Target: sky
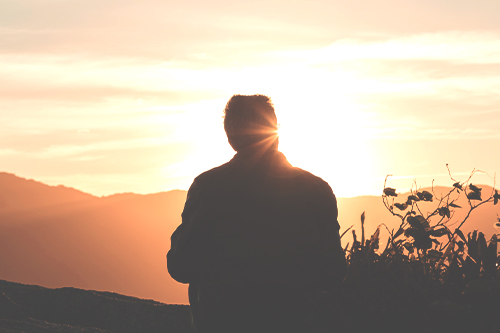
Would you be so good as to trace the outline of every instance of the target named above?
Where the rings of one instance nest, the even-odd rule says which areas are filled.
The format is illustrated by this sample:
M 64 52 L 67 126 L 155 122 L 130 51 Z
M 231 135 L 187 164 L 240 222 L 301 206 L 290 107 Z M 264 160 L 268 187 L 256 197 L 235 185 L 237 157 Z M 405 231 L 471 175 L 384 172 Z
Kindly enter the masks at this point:
M 264 94 L 272 97 L 280 126 L 280 149 L 293 165 L 312 172 L 329 182 L 337 196 L 342 197 L 382 193 L 385 177 L 390 174 L 387 185 L 403 191 L 413 186 L 452 185 L 446 164 L 455 180 L 465 181 L 474 168 L 485 172 L 474 175 L 473 182 L 492 186 L 500 164 L 500 8 L 498 0 L 315 1 L 297 0 L 236 1 L 78 0 L 0 0 L 0 170 L 53 185 L 61 184 L 100 196 L 123 192 L 148 193 L 187 188 L 198 174 L 228 161 L 234 154 L 223 131 L 223 108 L 233 94 Z

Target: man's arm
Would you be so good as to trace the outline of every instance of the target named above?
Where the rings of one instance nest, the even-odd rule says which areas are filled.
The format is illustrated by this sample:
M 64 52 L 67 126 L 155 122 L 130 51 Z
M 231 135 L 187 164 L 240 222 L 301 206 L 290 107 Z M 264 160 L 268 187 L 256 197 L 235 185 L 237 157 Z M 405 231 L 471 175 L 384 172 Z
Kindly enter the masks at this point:
M 341 242 L 339 232 L 340 226 L 338 222 L 338 211 L 336 198 L 330 186 L 325 182 L 322 189 L 326 199 L 326 211 L 325 232 L 322 241 L 323 250 L 328 259 L 329 263 L 326 268 L 326 272 L 331 284 L 336 289 L 344 279 L 347 269 L 347 265 L 344 252 L 341 246 Z
M 174 232 L 171 237 L 171 248 L 167 255 L 167 267 L 172 278 L 181 283 L 190 283 L 197 278 L 205 261 L 206 247 L 206 233 L 202 230 L 204 229 L 203 222 L 205 216 L 203 216 L 203 207 L 204 203 L 202 197 L 203 191 L 199 186 L 195 180 L 189 189 L 186 201 L 182 215 L 182 223 Z

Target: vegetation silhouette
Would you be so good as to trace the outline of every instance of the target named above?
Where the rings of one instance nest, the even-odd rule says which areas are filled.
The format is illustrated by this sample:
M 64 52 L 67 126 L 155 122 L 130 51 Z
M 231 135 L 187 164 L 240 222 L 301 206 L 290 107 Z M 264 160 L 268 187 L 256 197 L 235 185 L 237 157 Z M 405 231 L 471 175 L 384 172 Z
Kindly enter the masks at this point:
M 376 328 L 386 332 L 400 332 L 403 328 L 407 332 L 499 332 L 500 328 L 496 315 L 500 309 L 500 276 L 496 234 L 487 242 L 483 233 L 476 230 L 465 236 L 461 229 L 474 210 L 488 203 L 497 204 L 500 198 L 499 191 L 493 188 L 486 198 L 482 192 L 482 188 L 471 183 L 471 178 L 478 171 L 474 170 L 466 181 L 460 182 L 453 179 L 454 185 L 447 193 L 435 194 L 433 186 L 431 191 L 421 190 L 415 186 L 407 197 L 400 199 L 394 188 L 386 187 L 387 176 L 382 197 L 383 203 L 389 212 L 401 220 L 400 228 L 390 231 L 385 224 L 380 224 L 372 236 L 366 239 L 364 233 L 365 213 L 361 215 L 362 236 L 360 241 L 353 229 L 352 233 L 353 241 L 344 248 L 348 264 L 347 274 L 339 294 L 325 302 L 324 326 L 330 331 L 359 332 Z M 380 235 L 383 228 L 387 229 L 389 236 L 385 248 L 380 249 Z M 460 220 L 454 221 L 454 213 L 460 209 L 467 209 L 467 214 Z M 421 207 L 422 203 L 433 203 L 435 207 L 425 214 Z M 462 207 L 456 204 L 461 196 L 466 196 L 468 207 Z M 345 236 L 352 226 L 340 236 Z M 491 222 L 498 225 L 500 220 Z

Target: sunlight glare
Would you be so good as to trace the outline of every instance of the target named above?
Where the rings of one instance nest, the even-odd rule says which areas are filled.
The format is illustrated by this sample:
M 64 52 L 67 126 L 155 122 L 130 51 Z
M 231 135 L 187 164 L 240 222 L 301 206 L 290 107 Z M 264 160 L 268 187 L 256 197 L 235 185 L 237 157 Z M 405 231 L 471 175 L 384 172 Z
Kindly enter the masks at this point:
M 372 155 L 368 147 L 368 138 L 367 129 L 370 116 L 367 112 L 362 111 L 360 106 L 335 89 L 335 85 L 342 85 L 342 82 L 332 82 L 335 78 L 331 77 L 328 83 L 319 82 L 317 89 L 312 88 L 304 93 L 292 95 L 278 94 L 273 97 L 279 122 L 280 150 L 283 151 L 292 165 L 302 168 L 313 173 L 329 182 L 337 196 L 355 196 L 366 189 L 371 180 L 372 174 L 370 168 L 372 164 Z
M 186 182 L 202 172 L 228 161 L 234 153 L 227 142 L 222 123 L 223 107 L 232 94 L 264 94 L 270 97 L 274 103 L 279 124 L 280 148 L 292 165 L 302 168 L 315 174 L 329 182 L 337 196 L 355 196 L 365 192 L 373 181 L 370 166 L 374 163 L 368 146 L 368 128 L 371 115 L 356 102 L 351 91 L 361 81 L 350 73 L 316 68 L 311 68 L 306 65 L 292 68 L 287 65 L 270 67 L 257 67 L 250 71 L 238 71 L 214 77 L 221 84 L 226 81 L 227 99 L 221 98 L 208 100 L 182 107 L 187 126 L 182 126 L 176 130 L 176 136 L 180 141 L 190 142 L 194 148 L 190 156 L 182 162 L 165 168 L 164 175 L 184 178 Z

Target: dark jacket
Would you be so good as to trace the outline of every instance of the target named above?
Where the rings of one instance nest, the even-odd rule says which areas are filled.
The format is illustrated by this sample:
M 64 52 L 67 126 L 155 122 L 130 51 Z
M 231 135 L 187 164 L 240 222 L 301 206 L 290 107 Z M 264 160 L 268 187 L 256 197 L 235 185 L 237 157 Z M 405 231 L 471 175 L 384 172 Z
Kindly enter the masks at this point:
M 233 324 L 243 321 L 251 315 L 253 323 L 263 321 L 292 322 L 297 314 L 306 315 L 310 301 L 319 293 L 337 288 L 344 276 L 346 265 L 343 251 L 340 245 L 338 215 L 336 199 L 330 187 L 326 182 L 310 173 L 290 165 L 283 154 L 275 150 L 270 150 L 264 153 L 239 152 L 227 163 L 199 175 L 190 187 L 182 216 L 182 223 L 171 236 L 171 248 L 167 256 L 168 273 L 177 281 L 190 284 L 190 301 L 197 326 L 216 326 L 229 317 L 238 319 Z M 234 327 L 227 330 L 237 332 Z

